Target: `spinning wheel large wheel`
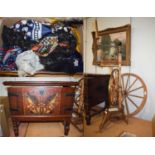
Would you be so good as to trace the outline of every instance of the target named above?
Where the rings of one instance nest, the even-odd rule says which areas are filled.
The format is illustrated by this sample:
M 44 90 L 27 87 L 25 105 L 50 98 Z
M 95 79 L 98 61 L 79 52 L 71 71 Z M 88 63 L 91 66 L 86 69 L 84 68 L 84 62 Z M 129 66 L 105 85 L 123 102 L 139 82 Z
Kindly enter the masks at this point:
M 127 116 L 131 116 L 135 115 L 140 112 L 143 108 L 146 102 L 147 98 L 147 88 L 144 82 L 140 77 L 135 74 L 131 73 L 126 73 L 122 74 L 122 85 L 123 99 L 122 101 L 125 106 L 125 111 L 127 115 Z
M 144 82 L 140 77 L 135 74 L 131 73 L 125 73 L 121 75 L 121 85 L 118 84 L 119 76 L 119 71 L 118 69 L 114 69 L 111 75 L 109 86 L 109 97 L 110 103 L 114 103 L 117 102 L 118 96 L 118 90 L 121 89 L 122 101 L 122 105 L 124 105 L 124 109 L 125 113 L 127 116 L 131 116 L 135 115 L 141 111 L 144 106 L 146 102 L 147 96 L 147 90 L 146 86 Z

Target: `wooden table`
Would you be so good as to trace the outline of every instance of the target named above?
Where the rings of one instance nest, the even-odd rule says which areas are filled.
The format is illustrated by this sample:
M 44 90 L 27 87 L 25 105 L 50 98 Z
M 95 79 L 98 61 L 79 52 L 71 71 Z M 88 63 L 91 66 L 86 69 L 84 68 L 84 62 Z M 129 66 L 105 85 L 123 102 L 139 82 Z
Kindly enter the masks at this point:
M 110 75 L 92 74 L 84 74 L 84 95 L 83 93 L 84 99 L 84 104 L 86 116 L 86 120 L 88 126 L 89 125 L 91 124 L 91 118 L 97 114 L 105 110 L 109 103 L 109 97 L 108 90 Z M 94 108 L 101 103 L 104 102 L 105 102 L 105 107 L 101 108 L 98 110 Z

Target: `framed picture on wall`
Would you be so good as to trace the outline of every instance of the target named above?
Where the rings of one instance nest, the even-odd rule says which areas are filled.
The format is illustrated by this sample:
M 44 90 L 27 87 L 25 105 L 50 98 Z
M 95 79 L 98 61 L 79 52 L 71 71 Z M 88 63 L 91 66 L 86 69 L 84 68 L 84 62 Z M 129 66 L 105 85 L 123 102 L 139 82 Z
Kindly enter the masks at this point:
M 92 32 L 93 40 L 93 48 L 92 46 L 93 51 L 93 55 L 94 55 L 93 59 L 93 63 L 94 65 L 105 66 L 110 66 L 117 65 L 117 55 L 118 43 L 121 43 L 122 62 L 122 65 L 127 66 L 128 66 L 131 64 L 130 59 L 131 55 L 130 57 L 131 50 L 130 52 L 131 40 L 131 26 L 129 25 L 125 25 L 125 26 L 114 28 L 109 28 L 105 30 L 101 31 L 98 31 L 98 33 L 94 32 Z

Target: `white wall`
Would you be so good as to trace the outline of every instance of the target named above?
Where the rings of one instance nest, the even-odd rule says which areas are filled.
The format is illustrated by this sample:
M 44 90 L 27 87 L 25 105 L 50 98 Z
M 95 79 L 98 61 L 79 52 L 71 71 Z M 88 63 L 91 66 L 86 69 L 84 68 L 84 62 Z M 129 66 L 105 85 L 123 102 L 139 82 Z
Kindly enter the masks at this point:
M 155 69 L 155 18 L 132 18 L 131 22 L 132 28 L 132 35 L 131 39 L 132 43 L 131 50 L 131 58 L 132 64 L 131 71 L 137 74 L 141 77 L 142 77 L 145 82 L 147 86 L 148 92 L 148 98 L 145 106 L 143 110 L 139 113 L 138 117 L 146 119 L 151 120 L 153 116 L 153 114 L 155 114 Z
M 85 66 L 85 72 L 88 73 L 97 73 L 95 74 L 104 73 L 110 73 L 110 71 L 108 67 L 104 67 L 104 68 L 92 65 L 93 58 L 92 47 L 93 39 L 92 41 L 92 36 L 91 32 L 94 31 L 95 31 L 95 26 L 94 22 L 95 18 L 87 18 L 85 22 L 85 26 L 84 29 L 86 32 L 84 37 L 85 41 L 85 48 L 84 46 L 85 52 L 84 58 Z M 119 18 L 113 17 L 108 18 L 106 17 L 100 18 L 102 17 L 98 18 L 97 19 L 98 25 L 98 29 L 101 30 L 108 29 L 106 28 L 118 27 L 123 25 L 130 24 L 130 18 L 128 17 L 124 18 L 126 17 Z
M 129 71 L 138 75 L 142 78 L 147 86 L 148 92 L 148 98 L 144 108 L 143 109 L 137 116 L 137 117 L 142 118 L 147 120 L 151 120 L 153 116 L 154 113 L 155 115 L 155 95 L 154 97 L 155 91 L 155 69 L 153 69 L 155 65 L 155 18 L 118 18 L 120 17 L 109 18 L 103 17 L 105 18 L 97 18 L 99 30 L 102 30 L 108 28 L 126 25 L 127 24 L 131 24 L 132 29 L 131 32 L 131 67 L 122 67 L 122 72 L 129 72 Z M 103 67 L 93 66 L 92 63 L 93 59 L 92 48 L 92 39 L 91 32 L 95 30 L 94 22 L 94 18 L 87 18 L 85 22 L 86 23 L 85 30 L 86 28 L 85 41 L 85 57 L 84 59 L 86 64 L 85 65 L 85 72 L 88 73 L 95 73 L 99 74 L 100 73 L 104 74 L 109 73 L 111 69 L 107 67 Z

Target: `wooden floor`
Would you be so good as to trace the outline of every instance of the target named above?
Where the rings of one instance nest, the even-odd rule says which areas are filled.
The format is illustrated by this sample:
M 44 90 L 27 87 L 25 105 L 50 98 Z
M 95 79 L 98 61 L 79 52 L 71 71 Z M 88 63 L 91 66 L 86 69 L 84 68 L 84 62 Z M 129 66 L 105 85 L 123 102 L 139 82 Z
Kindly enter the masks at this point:
M 109 122 L 100 132 L 99 130 L 99 126 L 101 122 L 102 118 L 102 114 L 100 114 L 98 115 L 93 117 L 91 121 L 91 125 L 87 126 L 85 122 L 84 128 L 84 132 L 81 132 L 76 129 L 71 123 L 70 127 L 70 131 L 68 137 L 84 137 L 82 136 L 89 137 L 116 137 L 120 136 L 123 132 L 127 132 L 136 135 L 136 137 L 152 137 L 152 123 L 149 121 L 142 120 L 137 118 L 131 118 L 128 120 L 128 124 L 121 120 L 113 122 Z M 64 127 L 62 123 L 50 122 L 52 123 L 21 123 L 19 129 L 19 136 L 22 137 L 63 137 L 64 135 Z M 10 131 L 10 136 L 13 137 L 14 137 L 13 129 L 12 128 L 11 121 L 9 121 Z
M 121 120 L 113 122 L 109 122 L 100 132 L 99 130 L 99 126 L 101 122 L 102 118 L 102 114 L 95 116 L 92 118 L 91 125 L 89 126 L 85 124 L 84 129 L 84 136 L 91 137 L 116 137 L 120 136 L 123 132 L 128 132 L 132 134 L 136 135 L 136 137 L 152 137 L 152 123 L 149 121 L 147 121 L 135 118 L 130 118 L 128 124 Z
M 64 137 L 64 127 L 62 123 L 50 122 L 52 123 L 21 123 L 19 129 L 19 137 Z M 70 129 L 68 137 L 81 137 L 83 136 L 83 132 L 79 132 L 71 123 L 70 128 Z M 14 133 L 12 127 L 11 120 L 10 122 L 10 137 L 14 137 Z

